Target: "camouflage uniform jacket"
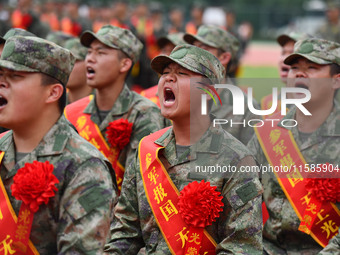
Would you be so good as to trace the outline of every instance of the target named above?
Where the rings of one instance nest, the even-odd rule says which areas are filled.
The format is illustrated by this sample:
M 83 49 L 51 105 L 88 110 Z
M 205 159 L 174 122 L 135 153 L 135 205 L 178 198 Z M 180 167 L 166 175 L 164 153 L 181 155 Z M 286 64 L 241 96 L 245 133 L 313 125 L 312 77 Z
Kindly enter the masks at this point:
M 189 149 L 180 156 L 176 157 L 176 146 L 174 134 L 171 128 L 161 137 L 154 142 L 164 147 L 160 153 L 160 158 L 174 184 L 180 192 L 190 182 L 206 179 L 222 193 L 224 206 L 224 210 L 214 224 L 206 228 L 217 244 L 217 254 L 262 254 L 262 230 L 261 201 L 262 187 L 258 178 L 258 174 L 234 173 L 231 178 L 225 178 L 211 174 L 194 172 L 195 166 L 213 166 L 217 164 L 221 166 L 234 166 L 238 168 L 244 165 L 257 165 L 245 146 L 220 127 L 210 127 L 202 137 L 199 142 L 191 147 L 191 154 Z M 144 246 L 147 254 L 171 254 L 166 242 L 157 224 L 147 199 L 143 185 L 138 157 L 137 155 L 134 163 L 126 169 L 121 194 L 115 209 L 115 214 L 111 229 L 111 240 L 105 247 L 104 251 L 110 254 L 137 254 L 140 248 Z
M 140 140 L 144 137 L 167 126 L 165 118 L 161 116 L 159 108 L 149 100 L 132 91 L 125 85 L 113 107 L 102 122 L 98 114 L 98 110 L 94 98 L 85 109 L 83 113 L 91 114 L 91 120 L 97 124 L 103 136 L 109 145 L 106 134 L 106 130 L 110 122 L 123 118 L 127 118 L 129 122 L 133 124 L 132 132 L 129 144 L 120 152 L 119 159 L 120 164 L 124 167 L 129 165 L 129 162 L 132 161 Z
M 340 255 L 340 230 L 339 228 L 339 233 L 329 241 L 328 245 L 317 255 Z
M 268 254 L 303 254 L 316 254 L 323 248 L 311 237 L 298 230 L 300 221 L 294 210 L 285 195 L 273 173 L 269 174 L 264 174 L 262 180 L 264 191 L 263 197 L 269 213 L 269 218 L 265 224 L 263 234 L 264 247 Z M 340 108 L 335 106 L 332 112 L 325 122 L 315 132 L 310 135 L 308 139 L 303 141 L 299 137 L 298 127 L 289 128 L 304 158 L 308 164 L 326 163 L 327 162 L 334 165 L 338 165 L 340 161 Z M 248 144 L 249 149 L 253 152 L 260 164 L 265 165 L 269 165 L 256 136 L 254 136 Z M 296 109 L 294 106 L 283 119 L 294 119 Z M 280 123 L 277 125 L 283 127 Z
M 223 128 L 239 140 L 246 145 L 254 134 L 254 131 L 252 127 L 247 125 L 250 119 L 260 119 L 262 118 L 250 112 L 247 102 L 247 95 L 244 94 L 245 98 L 244 108 L 245 110 L 245 115 L 233 115 L 233 100 L 232 93 L 227 89 L 221 89 L 219 93 L 222 103 L 222 107 L 218 102 L 217 106 L 213 104 L 211 109 L 211 113 L 218 119 L 226 119 L 229 123 L 221 125 Z M 253 102 L 255 109 L 260 109 L 259 105 L 253 98 Z M 231 81 L 229 80 L 229 84 L 232 84 Z M 242 123 L 245 119 L 245 124 Z M 234 123 L 231 125 L 231 121 Z M 254 125 L 255 123 L 250 124 Z
M 328 22 L 325 23 L 319 27 L 315 34 L 316 34 L 317 37 L 331 41 L 338 42 L 340 41 L 340 22 L 339 22 L 335 25 Z
M 109 233 L 113 207 L 117 199 L 117 194 L 115 188 L 115 180 L 110 174 L 111 168 L 109 163 L 96 148 L 79 136 L 70 126 L 68 121 L 62 116 L 43 138 L 37 147 L 18 162 L 15 162 L 15 146 L 13 142 L 13 134 L 10 130 L 0 141 L 0 150 L 5 152 L 0 171 L 3 182 L 13 208 L 17 216 L 22 202 L 13 198 L 10 188 L 13 182 L 13 178 L 19 169 L 23 167 L 25 163 L 31 163 L 35 160 L 42 162 L 48 161 L 55 166 L 53 173 L 60 182 L 55 185 L 58 189 L 54 197 L 50 198 L 48 205 L 42 204 L 34 216 L 30 238 L 40 254 L 101 254 Z

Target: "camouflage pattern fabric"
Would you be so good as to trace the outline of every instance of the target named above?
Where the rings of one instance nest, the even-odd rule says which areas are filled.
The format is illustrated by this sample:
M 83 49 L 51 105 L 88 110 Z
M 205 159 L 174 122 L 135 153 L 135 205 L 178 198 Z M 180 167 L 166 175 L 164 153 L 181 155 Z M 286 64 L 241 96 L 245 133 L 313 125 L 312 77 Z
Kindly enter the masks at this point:
M 110 122 L 123 118 L 129 117 L 126 119 L 131 123 L 133 123 L 133 128 L 129 144 L 125 146 L 123 150 L 120 152 L 119 159 L 120 164 L 124 167 L 128 166 L 130 161 L 133 159 L 140 140 L 145 136 L 150 134 L 167 126 L 167 121 L 161 116 L 159 108 L 149 100 L 132 91 L 125 85 L 113 107 L 106 117 L 106 118 L 101 121 L 94 99 L 90 102 L 84 111 L 85 114 L 91 114 L 91 120 L 98 125 L 101 132 L 107 143 L 108 143 L 107 137 L 105 132 Z M 73 104 L 71 104 L 65 107 L 73 107 Z
M 159 48 L 163 48 L 166 44 L 171 43 L 175 45 L 176 46 L 181 44 L 185 44 L 186 43 L 183 38 L 184 34 L 183 32 L 177 32 L 179 33 L 175 33 L 169 34 L 165 36 L 161 37 L 157 39 L 157 44 Z
M 18 28 L 11 28 L 11 29 L 7 31 L 3 37 L 0 37 L 0 44 L 5 43 L 6 40 L 11 37 L 14 36 L 18 35 L 23 36 L 37 36 L 32 33 L 24 29 Z
M 336 24 L 334 24 L 326 23 L 320 26 L 318 30 L 316 31 L 315 36 L 321 38 L 332 41 L 340 42 L 340 22 Z
M 339 20 L 337 24 L 334 24 L 327 20 L 325 20 L 324 24 L 323 24 L 319 27 L 315 33 L 315 36 L 324 39 L 339 43 L 340 41 L 340 22 Z M 334 11 L 336 11 L 337 12 L 340 8 L 340 2 L 337 0 L 327 0 L 326 2 L 325 0 L 326 8 L 325 12 L 329 11 L 333 13 L 332 15 L 334 16 Z
M 197 40 L 209 46 L 219 49 L 223 50 L 225 52 L 230 52 L 235 59 L 240 49 L 240 43 L 237 38 L 227 31 L 215 25 L 201 25 L 197 31 L 197 35 L 185 34 L 183 39 L 190 44 L 193 44 Z
M 340 255 L 340 231 L 337 235 L 331 239 L 329 243 L 318 255 Z
M 298 230 L 300 221 L 293 208 L 286 197 L 273 173 L 263 175 L 263 180 L 264 193 L 263 198 L 266 204 L 269 214 L 269 218 L 264 226 L 263 239 L 265 251 L 269 254 L 281 255 L 286 254 L 307 254 L 305 255 L 317 254 L 322 248 L 312 237 Z M 332 112 L 325 122 L 320 127 L 306 139 L 301 139 L 299 132 L 297 127 L 289 128 L 304 158 L 308 164 L 327 163 L 338 165 L 340 161 L 340 149 L 339 145 L 340 141 L 340 108 L 336 105 Z M 265 165 L 269 165 L 255 134 L 247 146 L 254 154 L 259 164 Z M 296 109 L 294 106 L 283 119 L 294 119 Z M 281 124 L 278 125 L 284 128 Z
M 164 68 L 169 64 L 174 62 L 187 69 L 191 71 L 202 75 L 208 78 L 213 82 L 215 81 L 219 82 L 223 80 L 225 74 L 225 70 L 220 62 L 214 55 L 207 51 L 192 45 L 184 44 L 175 47 L 169 56 L 164 55 L 160 55 L 154 58 L 151 63 L 151 66 L 153 70 L 160 74 L 162 74 Z
M 50 199 L 47 205 L 40 205 L 39 210 L 35 213 L 30 238 L 41 255 L 62 254 L 101 254 L 108 235 L 114 207 L 117 197 L 115 179 L 112 175 L 113 171 L 109 163 L 96 148 L 79 136 L 70 126 L 67 120 L 62 116 L 43 138 L 37 147 L 18 162 L 16 162 L 16 154 L 12 130 L 0 140 L 0 150 L 5 152 L 0 173 L 6 190 L 14 210 L 17 216 L 22 202 L 12 197 L 10 188 L 15 174 L 27 161 L 31 163 L 35 160 L 42 162 L 49 161 L 54 167 L 53 173 L 60 181 L 56 185 L 58 189 L 54 197 Z
M 75 38 L 73 35 L 68 34 L 61 31 L 52 31 L 46 36 L 46 40 L 50 41 L 62 47 L 66 46 L 65 45 L 65 42 L 70 39 Z
M 82 45 L 79 38 L 73 38 L 66 41 L 65 44 L 64 48 L 68 49 L 74 55 L 77 60 L 85 60 L 87 53 L 87 48 Z
M 74 64 L 75 58 L 71 53 L 71 52 L 49 41 L 36 37 L 13 36 L 6 41 L 0 60 L 0 66 L 11 70 L 27 72 L 40 72 L 48 75 L 58 80 L 64 85 L 66 85 Z
M 293 61 L 300 57 L 303 57 L 315 63 L 322 65 L 332 64 L 332 63 L 340 65 L 340 44 L 335 42 L 317 38 L 312 38 L 308 39 L 302 40 L 296 42 L 294 46 L 294 53 L 288 56 L 284 61 L 284 64 L 291 65 Z
M 116 49 L 119 49 L 125 53 L 128 57 L 132 59 L 135 64 L 138 61 L 143 47 L 143 45 L 135 35 L 129 30 L 114 26 L 110 25 L 104 25 L 96 34 L 91 31 L 86 31 L 82 34 L 80 38 L 81 42 L 84 46 L 89 47 L 92 42 L 96 39 L 109 47 Z
M 217 191 L 221 192 L 223 197 L 224 209 L 217 221 L 205 228 L 217 243 L 216 254 L 262 254 L 262 231 L 261 200 L 262 188 L 256 173 L 235 173 L 227 176 L 194 172 L 195 166 L 212 166 L 217 164 L 225 166 L 235 166 L 238 170 L 242 166 L 257 166 L 246 147 L 221 128 L 211 126 L 199 141 L 177 158 L 175 137 L 171 128 L 161 137 L 154 142 L 166 148 L 160 150 L 160 158 L 174 184 L 180 192 L 188 183 L 204 179 L 212 185 L 217 187 Z M 111 227 L 111 240 L 105 247 L 106 254 L 137 254 L 141 247 L 145 246 L 146 254 L 171 254 L 154 217 L 146 196 L 140 171 L 139 159 L 137 155 L 132 165 L 126 171 L 119 201 L 115 209 L 115 217 Z M 179 238 L 179 242 L 185 241 Z
M 284 33 L 279 35 L 276 40 L 282 48 L 288 41 L 292 41 L 296 42 L 296 41 L 308 38 L 310 38 L 312 37 L 308 34 L 296 31 L 289 31 L 291 32 Z

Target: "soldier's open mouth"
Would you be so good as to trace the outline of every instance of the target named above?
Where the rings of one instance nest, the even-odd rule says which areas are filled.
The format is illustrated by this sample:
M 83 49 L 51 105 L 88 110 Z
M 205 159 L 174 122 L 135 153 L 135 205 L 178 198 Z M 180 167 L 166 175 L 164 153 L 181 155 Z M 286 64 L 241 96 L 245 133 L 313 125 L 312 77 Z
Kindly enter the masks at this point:
M 92 68 L 88 67 L 87 70 L 88 73 L 90 74 L 94 74 L 95 72 Z
M 306 89 L 309 90 L 309 89 L 305 84 L 301 83 L 298 83 L 294 85 L 296 86 L 294 87 Z
M 175 96 L 173 92 L 170 88 L 165 88 L 164 93 L 164 101 L 167 102 L 171 102 L 175 101 Z
M 8 102 L 7 99 L 3 98 L 5 97 L 0 96 L 0 107 L 4 106 L 5 104 L 6 106 Z

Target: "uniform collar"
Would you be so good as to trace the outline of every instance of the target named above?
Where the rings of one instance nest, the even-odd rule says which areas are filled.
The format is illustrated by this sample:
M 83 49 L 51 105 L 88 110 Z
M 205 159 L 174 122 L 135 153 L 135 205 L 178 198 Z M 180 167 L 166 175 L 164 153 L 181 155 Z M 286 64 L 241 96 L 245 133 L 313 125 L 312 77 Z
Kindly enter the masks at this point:
M 33 162 L 34 160 L 38 160 L 38 158 L 50 156 L 55 155 L 60 155 L 64 149 L 68 140 L 69 134 L 70 124 L 63 115 L 59 119 L 52 127 L 45 135 L 35 149 L 25 157 L 26 161 L 21 161 L 15 165 L 15 147 L 13 139 L 13 132 L 9 131 L 0 141 L 0 151 L 5 151 L 5 156 L 2 162 L 9 172 L 6 177 L 7 178 L 14 176 L 19 168 L 23 167 L 26 162 Z
M 288 119 L 295 119 L 296 107 L 292 108 L 282 120 L 278 124 L 278 126 L 290 130 L 293 134 L 294 138 L 296 139 L 300 149 L 304 149 L 318 143 L 326 137 L 340 137 L 340 109 L 339 105 L 335 101 L 334 106 L 332 111 L 324 123 L 314 132 L 310 136 L 306 141 L 302 141 L 298 139 L 299 135 L 298 126 L 292 127 L 284 127 L 281 122 Z
M 127 87 L 127 84 L 124 84 L 122 91 L 120 93 L 109 114 L 113 116 L 118 115 L 122 115 L 128 112 L 129 108 L 130 105 L 133 100 L 133 94 L 131 90 Z M 93 101 L 92 99 L 86 108 L 85 107 L 84 113 L 91 114 L 95 112 L 96 112 L 97 107 L 95 102 L 96 98 L 95 96 Z
M 190 146 L 190 152 L 182 157 L 177 158 L 176 153 L 176 142 L 174 133 L 172 127 L 168 130 L 159 138 L 154 142 L 163 147 L 164 147 L 163 152 L 164 157 L 167 159 L 171 166 L 183 163 L 197 159 L 197 154 L 217 154 L 221 150 L 221 146 L 223 139 L 223 130 L 220 126 L 214 127 L 211 124 L 208 129 L 200 139 L 198 142 Z

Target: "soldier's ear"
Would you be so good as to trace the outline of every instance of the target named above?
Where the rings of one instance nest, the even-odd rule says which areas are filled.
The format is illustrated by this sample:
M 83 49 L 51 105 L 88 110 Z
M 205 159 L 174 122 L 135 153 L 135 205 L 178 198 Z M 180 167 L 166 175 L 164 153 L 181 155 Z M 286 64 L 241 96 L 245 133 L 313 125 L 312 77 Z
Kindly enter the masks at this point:
M 129 58 L 123 58 L 120 62 L 120 72 L 127 72 L 131 67 L 133 63 L 131 59 Z
M 59 99 L 62 95 L 65 88 L 64 88 L 62 84 L 58 83 L 53 84 L 46 87 L 48 87 L 48 95 L 46 101 L 46 103 L 52 103 L 58 101 Z
M 340 88 L 340 73 L 337 74 L 333 76 L 332 88 L 335 90 L 336 90 Z
M 231 57 L 232 57 L 230 52 L 223 52 L 223 53 L 219 55 L 218 59 L 219 59 L 223 66 L 227 66 L 227 64 L 231 61 Z

